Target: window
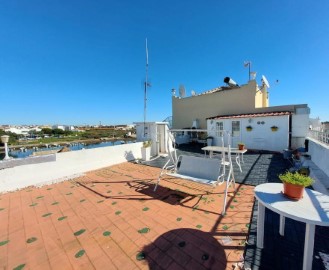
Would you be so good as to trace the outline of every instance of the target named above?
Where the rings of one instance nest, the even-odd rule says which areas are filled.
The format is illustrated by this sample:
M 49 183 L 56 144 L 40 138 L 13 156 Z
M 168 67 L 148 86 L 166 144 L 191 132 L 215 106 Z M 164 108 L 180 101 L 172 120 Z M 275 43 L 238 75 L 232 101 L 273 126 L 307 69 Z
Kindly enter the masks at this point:
M 216 122 L 216 136 L 219 137 L 223 136 L 224 127 L 223 122 Z
M 235 137 L 240 136 L 240 121 L 232 121 L 232 136 Z

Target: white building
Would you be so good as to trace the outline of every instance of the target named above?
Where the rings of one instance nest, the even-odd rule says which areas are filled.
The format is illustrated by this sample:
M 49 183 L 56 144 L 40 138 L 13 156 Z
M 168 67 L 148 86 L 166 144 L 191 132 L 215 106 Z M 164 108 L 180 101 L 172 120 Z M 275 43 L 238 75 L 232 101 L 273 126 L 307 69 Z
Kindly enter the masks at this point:
M 289 111 L 278 111 L 258 113 L 246 114 L 231 115 L 211 117 L 207 119 L 207 125 L 208 135 L 213 137 L 213 145 L 221 145 L 221 135 L 229 133 L 231 136 L 233 148 L 237 146 L 238 142 L 243 142 L 248 149 L 276 151 L 280 152 L 286 149 L 292 148 L 293 149 L 304 146 L 305 136 L 308 129 L 308 110 L 304 109 L 293 113 Z
M 309 121 L 309 128 L 312 130 L 318 131 L 322 131 L 322 125 L 319 117 L 315 118 L 310 118 Z
M 54 125 L 53 124 L 52 129 L 60 129 L 64 131 L 65 130 L 65 126 L 63 125 Z
M 6 132 L 10 132 L 14 133 L 18 135 L 22 135 L 26 137 L 29 136 L 31 131 L 39 132 L 42 129 L 37 126 L 33 126 L 29 127 L 25 126 L 14 126 L 12 127 L 8 127 L 3 130 Z
M 74 131 L 75 129 L 75 127 L 70 125 L 65 125 L 67 126 L 64 126 L 65 131 Z

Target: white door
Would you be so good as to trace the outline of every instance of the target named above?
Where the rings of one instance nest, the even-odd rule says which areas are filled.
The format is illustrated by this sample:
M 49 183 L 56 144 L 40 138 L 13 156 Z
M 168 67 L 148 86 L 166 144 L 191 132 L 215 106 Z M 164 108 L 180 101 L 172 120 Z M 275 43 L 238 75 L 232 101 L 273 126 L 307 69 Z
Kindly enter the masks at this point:
M 230 128 L 231 128 L 230 132 L 231 136 L 231 147 L 237 147 L 238 142 L 242 141 L 241 140 L 241 121 L 237 120 L 232 120 L 231 123 Z
M 166 146 L 165 125 L 163 124 L 158 124 L 157 127 L 157 154 L 162 153 L 166 153 Z

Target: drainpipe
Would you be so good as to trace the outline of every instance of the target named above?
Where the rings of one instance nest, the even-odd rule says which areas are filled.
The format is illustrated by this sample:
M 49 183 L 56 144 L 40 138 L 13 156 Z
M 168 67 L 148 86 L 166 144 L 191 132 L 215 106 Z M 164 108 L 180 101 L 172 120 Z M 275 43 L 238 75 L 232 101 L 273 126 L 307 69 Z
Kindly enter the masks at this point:
M 288 128 L 289 134 L 288 149 L 291 149 L 291 145 L 292 133 L 292 114 L 289 114 L 289 130 Z

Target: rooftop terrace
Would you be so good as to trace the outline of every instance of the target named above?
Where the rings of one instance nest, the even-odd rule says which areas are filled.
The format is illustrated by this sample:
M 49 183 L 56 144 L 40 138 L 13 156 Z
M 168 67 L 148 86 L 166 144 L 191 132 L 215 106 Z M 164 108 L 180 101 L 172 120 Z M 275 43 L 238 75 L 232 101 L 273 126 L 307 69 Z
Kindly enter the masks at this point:
M 277 175 L 289 168 L 289 163 L 283 159 L 281 154 L 267 153 L 247 153 L 244 157 L 245 162 L 242 166 L 242 174 L 234 167 L 238 191 L 229 195 L 227 215 L 220 215 L 222 207 L 224 187 L 220 186 L 212 189 L 179 179 L 166 178 L 162 180 L 157 192 L 152 191 L 165 158 L 159 158 L 147 164 L 138 164 L 127 162 L 93 171 L 74 179 L 38 188 L 32 187 L 0 195 L 0 268 L 11 269 L 234 269 L 234 265 L 244 260 L 245 266 L 254 269 L 302 269 L 305 224 L 287 219 L 285 237 L 279 236 L 279 216 L 271 211 L 266 211 L 265 224 L 265 246 L 263 250 L 256 248 L 256 233 L 257 205 L 254 200 L 253 190 L 256 185 L 267 182 L 279 182 Z M 329 254 L 329 228 L 316 226 L 316 232 L 314 250 L 313 269 L 326 269 L 324 264 L 325 254 Z M 201 150 L 186 148 L 180 150 L 187 154 L 202 155 Z

